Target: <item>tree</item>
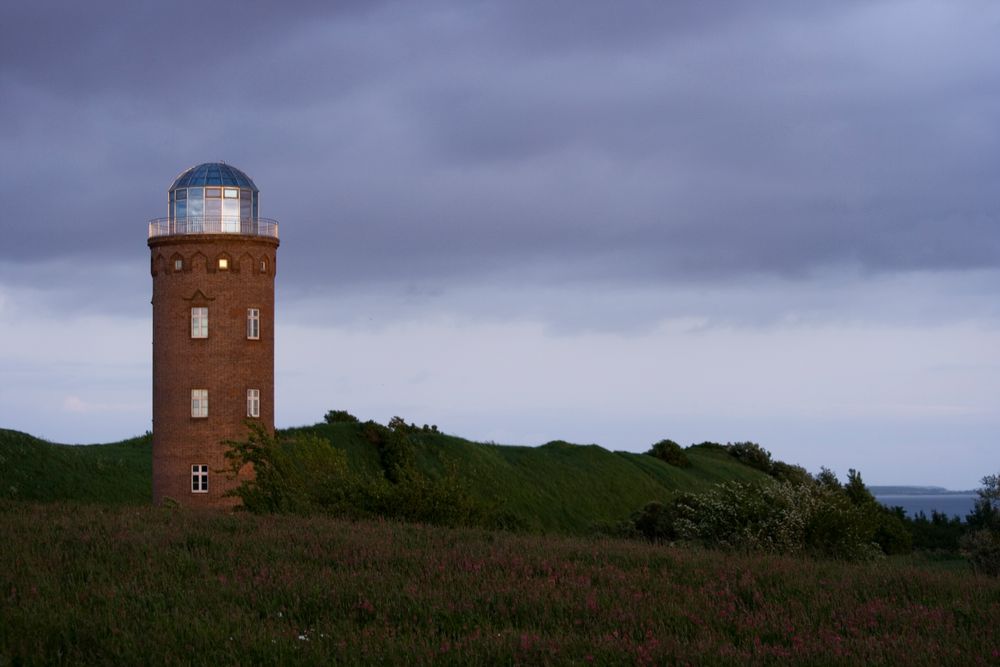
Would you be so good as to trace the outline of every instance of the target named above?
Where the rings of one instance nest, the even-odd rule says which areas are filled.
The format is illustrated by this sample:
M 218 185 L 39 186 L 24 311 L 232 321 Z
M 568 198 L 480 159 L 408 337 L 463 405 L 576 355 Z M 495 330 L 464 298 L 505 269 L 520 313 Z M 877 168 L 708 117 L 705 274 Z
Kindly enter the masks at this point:
M 687 455 L 682 447 L 677 443 L 668 439 L 664 439 L 654 444 L 645 454 L 658 458 L 671 465 L 682 468 L 690 467 L 692 465 Z
M 853 504 L 858 505 L 872 504 L 877 502 L 875 498 L 867 488 L 862 479 L 860 472 L 852 468 L 848 473 L 848 482 L 844 487 L 844 491 Z
M 994 474 L 983 477 L 981 481 L 983 485 L 977 492 L 978 496 L 973 512 L 966 518 L 972 530 L 961 539 L 962 550 L 972 565 L 975 571 L 992 576 L 1000 576 L 1000 475 Z

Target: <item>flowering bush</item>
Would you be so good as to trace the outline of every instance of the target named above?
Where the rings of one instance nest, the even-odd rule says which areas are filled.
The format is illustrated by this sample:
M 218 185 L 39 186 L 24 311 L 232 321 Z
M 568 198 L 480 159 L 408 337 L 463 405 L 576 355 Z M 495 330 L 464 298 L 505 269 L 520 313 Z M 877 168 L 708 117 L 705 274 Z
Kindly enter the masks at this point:
M 813 555 L 848 560 L 869 560 L 881 556 L 885 550 L 878 540 L 884 525 L 895 526 L 899 521 L 876 505 L 855 504 L 841 491 L 813 483 L 799 484 L 771 482 L 762 484 L 727 482 L 701 494 L 682 494 L 670 504 L 651 503 L 632 515 L 627 523 L 618 530 L 619 535 L 641 537 L 653 541 L 684 541 L 708 547 L 739 551 Z

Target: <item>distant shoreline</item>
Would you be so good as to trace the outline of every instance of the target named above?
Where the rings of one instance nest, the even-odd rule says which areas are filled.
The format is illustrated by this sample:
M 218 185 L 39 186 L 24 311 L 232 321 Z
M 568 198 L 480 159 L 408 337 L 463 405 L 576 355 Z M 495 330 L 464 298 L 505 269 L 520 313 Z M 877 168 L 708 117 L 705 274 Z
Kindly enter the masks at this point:
M 868 486 L 869 491 L 876 496 L 894 496 L 899 495 L 910 496 L 929 495 L 927 496 L 956 495 L 960 495 L 964 496 L 977 494 L 976 489 L 968 490 L 950 490 L 942 487 L 928 486 L 898 486 L 884 485 L 882 486 Z

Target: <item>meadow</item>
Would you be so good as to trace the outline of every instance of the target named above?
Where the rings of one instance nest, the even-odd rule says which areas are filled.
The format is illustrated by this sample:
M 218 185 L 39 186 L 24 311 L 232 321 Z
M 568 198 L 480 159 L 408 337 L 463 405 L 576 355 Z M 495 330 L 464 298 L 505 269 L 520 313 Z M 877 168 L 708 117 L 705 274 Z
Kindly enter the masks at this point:
M 1000 665 L 1000 579 L 973 576 L 967 568 L 899 557 L 861 564 L 776 556 L 738 554 L 606 539 L 434 527 L 379 521 L 350 522 L 333 518 L 202 513 L 163 507 L 0 500 L 0 665 L 27 664 L 633 664 Z

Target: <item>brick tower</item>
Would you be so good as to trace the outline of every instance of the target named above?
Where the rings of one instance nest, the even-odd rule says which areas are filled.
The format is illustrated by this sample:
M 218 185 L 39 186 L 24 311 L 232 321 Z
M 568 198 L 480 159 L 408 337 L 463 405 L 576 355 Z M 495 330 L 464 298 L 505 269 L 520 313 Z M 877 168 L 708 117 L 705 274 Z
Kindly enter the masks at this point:
M 258 188 L 244 172 L 222 162 L 200 164 L 181 173 L 169 188 L 168 216 L 150 221 L 148 233 L 153 291 L 153 500 L 156 505 L 169 498 L 185 506 L 226 507 L 239 503 L 223 494 L 238 484 L 221 472 L 226 465 L 222 440 L 246 438 L 246 419 L 257 420 L 273 433 L 274 417 L 274 282 L 279 229 L 276 221 L 258 217 Z

